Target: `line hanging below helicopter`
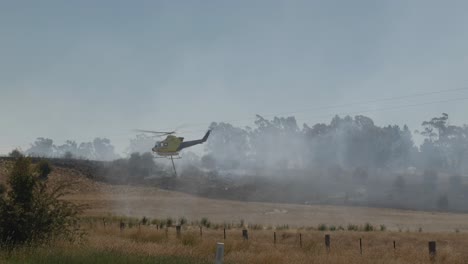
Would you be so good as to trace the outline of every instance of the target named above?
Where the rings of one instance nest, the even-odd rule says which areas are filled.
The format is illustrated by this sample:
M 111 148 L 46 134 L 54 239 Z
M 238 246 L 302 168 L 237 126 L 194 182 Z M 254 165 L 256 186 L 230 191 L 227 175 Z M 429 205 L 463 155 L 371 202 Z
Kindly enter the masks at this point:
M 187 141 L 184 142 L 184 137 L 178 137 L 173 134 L 177 133 L 175 131 L 167 132 L 163 132 L 147 130 L 137 130 L 135 131 L 146 133 L 150 133 L 155 134 L 159 136 L 168 136 L 164 140 L 156 142 L 154 147 L 152 149 L 153 152 L 157 154 L 161 158 L 170 158 L 172 163 L 175 177 L 177 175 L 173 159 L 174 159 L 174 156 L 179 156 L 179 152 L 183 149 L 199 144 L 206 142 L 212 130 L 208 130 L 202 139 Z

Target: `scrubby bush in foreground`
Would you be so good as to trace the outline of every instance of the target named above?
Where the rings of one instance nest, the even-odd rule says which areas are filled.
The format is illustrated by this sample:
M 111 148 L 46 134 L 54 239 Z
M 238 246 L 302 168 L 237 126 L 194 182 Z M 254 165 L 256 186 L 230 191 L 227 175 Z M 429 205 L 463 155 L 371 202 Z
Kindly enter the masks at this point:
M 31 165 L 30 159 L 21 157 L 16 160 L 14 165 L 9 174 L 7 191 L 0 194 L 0 247 L 12 248 L 18 245 L 22 245 L 43 244 L 60 237 L 69 239 L 73 239 L 79 230 L 77 215 L 79 211 L 79 207 L 69 202 L 60 199 L 66 192 L 67 184 L 57 184 L 54 186 L 49 186 L 48 182 L 39 180 L 39 176 L 45 172 L 39 169 L 35 171 Z

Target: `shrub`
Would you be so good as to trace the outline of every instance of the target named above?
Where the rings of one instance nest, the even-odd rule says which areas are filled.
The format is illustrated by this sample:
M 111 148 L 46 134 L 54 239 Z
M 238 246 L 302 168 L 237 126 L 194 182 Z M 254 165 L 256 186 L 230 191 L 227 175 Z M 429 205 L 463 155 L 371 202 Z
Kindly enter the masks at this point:
M 368 232 L 373 231 L 374 231 L 374 226 L 372 224 L 368 223 L 367 222 L 364 226 L 364 231 Z
M 12 150 L 9 154 L 8 153 L 9 157 L 15 158 L 19 158 L 25 156 L 17 149 Z
M 276 226 L 276 230 L 288 230 L 289 229 L 289 225 L 285 224 L 286 225 L 282 225 Z
M 263 229 L 263 225 L 257 224 L 249 224 L 248 227 L 248 229 L 255 230 L 261 230 Z
M 347 229 L 349 231 L 358 231 L 359 229 L 360 228 L 356 225 L 350 224 L 348 224 Z
M 53 187 L 49 187 L 45 181 L 39 181 L 31 166 L 30 158 L 19 157 L 16 161 L 9 174 L 8 180 L 9 190 L 6 195 L 0 196 L 0 247 L 12 248 L 18 245 L 31 244 L 40 244 L 49 242 L 52 238 L 61 237 L 70 239 L 74 239 L 79 230 L 78 220 L 77 215 L 81 208 L 60 198 L 66 194 L 67 184 L 57 184 Z
M 208 228 L 211 226 L 210 220 L 209 222 L 208 218 L 204 217 L 203 217 L 200 222 L 201 225 Z
M 336 231 L 336 227 L 333 225 L 332 224 L 329 228 L 330 231 Z
M 40 179 L 46 179 L 48 175 L 52 172 L 52 168 L 50 164 L 47 160 L 41 160 L 37 165 L 37 170 Z
M 380 227 L 380 231 L 386 231 L 386 226 L 383 224 L 381 224 Z
M 179 224 L 182 226 L 186 224 L 187 224 L 187 219 L 184 217 L 180 217 L 179 220 Z
M 167 218 L 166 221 L 166 226 L 168 227 L 172 227 L 173 222 L 172 218 Z
M 328 230 L 328 228 L 326 224 L 319 224 L 318 229 L 320 231 L 324 231 Z

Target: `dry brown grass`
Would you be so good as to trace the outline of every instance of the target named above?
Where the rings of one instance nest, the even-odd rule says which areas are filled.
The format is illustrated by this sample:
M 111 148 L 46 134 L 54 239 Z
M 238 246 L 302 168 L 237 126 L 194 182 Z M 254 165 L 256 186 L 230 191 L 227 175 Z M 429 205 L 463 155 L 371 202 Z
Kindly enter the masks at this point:
M 114 215 L 123 215 L 139 217 L 162 218 L 171 217 L 175 219 L 185 217 L 190 220 L 197 220 L 207 216 L 211 221 L 218 223 L 237 223 L 242 219 L 248 224 L 260 224 L 266 226 L 288 225 L 292 227 L 311 226 L 316 227 L 320 224 L 324 224 L 345 227 L 349 224 L 361 225 L 368 222 L 377 227 L 383 223 L 391 231 L 407 230 L 416 231 L 421 227 L 423 231 L 432 232 L 453 232 L 456 228 L 462 232 L 468 232 L 468 214 L 414 211 L 378 208 L 314 205 L 283 204 L 231 201 L 202 198 L 182 193 L 167 191 L 152 187 L 118 186 L 95 182 L 83 176 L 77 171 L 58 167 L 54 169 L 49 177 L 49 181 L 73 181 L 72 193 L 65 198 L 81 204 L 86 204 L 90 207 L 85 211 L 85 215 L 91 216 Z M 4 181 L 6 176 L 6 165 L 0 162 L 0 182 Z
M 72 246 L 60 243 L 54 250 L 94 250 L 146 255 L 180 255 L 213 261 L 216 242 L 223 242 L 223 229 L 205 229 L 201 238 L 197 226 L 186 226 L 182 231 L 182 237 L 177 239 L 174 228 L 169 228 L 167 237 L 165 230 L 158 230 L 153 226 L 140 226 L 120 231 L 117 222 L 106 226 L 98 219 L 110 215 L 145 216 L 158 219 L 186 217 L 190 221 L 198 220 L 204 217 L 215 223 L 225 223 L 238 225 L 241 219 L 245 220 L 245 224 L 259 224 L 265 226 L 274 226 L 288 225 L 294 229 L 277 230 L 277 245 L 273 244 L 273 230 L 249 230 L 250 241 L 243 241 L 240 229 L 227 229 L 226 252 L 225 259 L 227 263 L 393 263 L 429 263 L 428 241 L 433 240 L 437 241 L 438 254 L 435 263 L 468 263 L 468 239 L 465 235 L 468 230 L 468 214 L 407 211 L 388 209 L 335 206 L 319 206 L 246 202 L 207 199 L 180 193 L 166 191 L 151 187 L 114 186 L 94 182 L 71 170 L 56 168 L 50 176 L 50 181 L 69 179 L 77 182 L 67 199 L 90 206 L 84 213 L 85 217 L 95 216 L 97 220 L 84 224 L 88 234 L 85 244 Z M 368 221 L 378 229 L 380 224 L 385 224 L 389 231 L 385 232 L 355 232 L 347 231 L 323 232 L 307 229 L 296 229 L 300 227 L 316 227 L 322 223 L 346 228 L 348 224 L 362 225 Z M 331 234 L 331 250 L 329 254 L 325 251 L 324 238 L 325 233 Z M 363 242 L 363 256 L 359 252 L 359 237 Z M 303 247 L 299 247 L 298 232 L 302 233 Z M 5 174 L 0 165 L 0 182 L 4 180 Z M 397 242 L 397 249 L 393 251 L 393 241 Z M 420 227 L 424 232 L 416 232 Z M 454 233 L 457 228 L 461 233 Z
M 468 263 L 468 239 L 461 233 L 426 233 L 404 232 L 355 232 L 345 231 L 327 232 L 296 230 L 277 231 L 277 245 L 273 244 L 273 230 L 249 230 L 249 241 L 244 241 L 241 235 L 241 229 L 227 229 L 227 239 L 223 240 L 223 230 L 205 229 L 201 238 L 198 227 L 183 227 L 181 238 L 177 238 L 175 228 L 169 228 L 167 234 L 165 229 L 159 230 L 151 226 L 139 226 L 121 231 L 116 223 L 105 227 L 101 224 L 95 224 L 88 231 L 87 246 L 102 251 L 111 251 L 147 255 L 175 255 L 192 257 L 198 259 L 214 260 L 216 242 L 225 242 L 225 263 L 344 263 L 428 263 L 430 259 L 428 252 L 428 241 L 436 240 L 438 253 L 434 263 Z M 324 242 L 324 234 L 331 234 L 331 251 L 327 253 Z M 363 242 L 363 255 L 359 249 L 359 237 Z M 301 233 L 303 244 L 301 249 L 299 243 L 299 233 Z M 393 241 L 396 241 L 396 250 L 393 249 Z

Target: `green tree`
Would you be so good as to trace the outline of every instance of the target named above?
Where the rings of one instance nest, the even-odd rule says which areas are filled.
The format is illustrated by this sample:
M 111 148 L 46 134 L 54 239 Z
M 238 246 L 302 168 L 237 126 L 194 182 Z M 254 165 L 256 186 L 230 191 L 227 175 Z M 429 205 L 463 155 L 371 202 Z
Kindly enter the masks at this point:
M 38 174 L 31 165 L 30 158 L 19 157 L 10 172 L 7 184 L 9 185 L 8 192 L 3 192 L 0 196 L 0 247 L 12 248 L 18 245 L 30 244 L 40 244 L 49 242 L 52 238 L 63 237 L 71 239 L 79 232 L 77 216 L 81 208 L 60 198 L 66 193 L 67 184 L 57 184 L 54 186 L 49 186 L 46 181 L 42 181 L 38 180 Z

